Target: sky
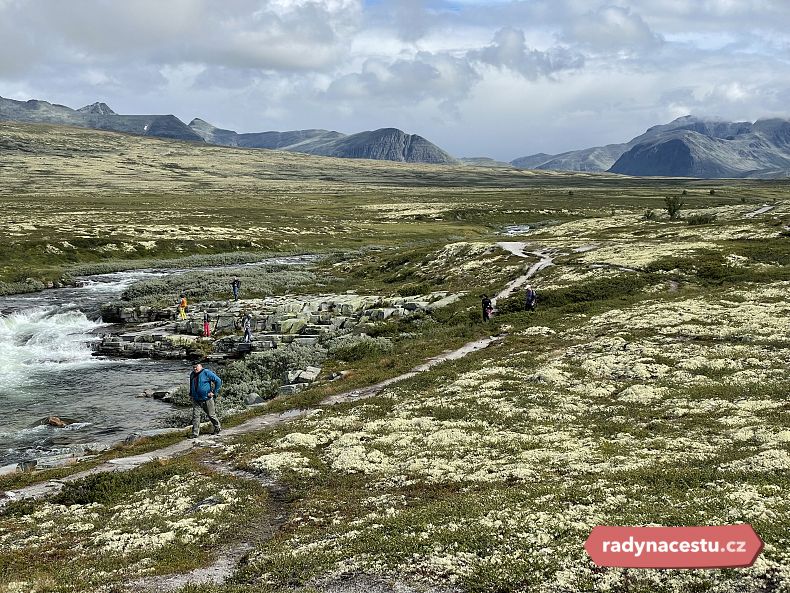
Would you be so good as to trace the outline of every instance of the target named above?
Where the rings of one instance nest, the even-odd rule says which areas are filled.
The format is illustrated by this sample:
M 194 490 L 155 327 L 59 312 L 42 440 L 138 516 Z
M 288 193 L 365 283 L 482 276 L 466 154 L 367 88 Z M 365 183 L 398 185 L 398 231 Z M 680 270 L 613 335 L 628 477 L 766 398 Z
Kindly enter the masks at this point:
M 349 133 L 393 126 L 423 136 L 458 157 L 486 156 L 505 161 L 540 152 L 553 153 L 629 140 L 649 127 L 687 114 L 741 121 L 790 116 L 790 0 L 773 0 L 83 0 L 0 0 L 0 96 L 20 100 L 41 99 L 75 108 L 103 100 L 120 114 L 174 114 L 186 122 L 197 116 L 217 126 L 243 132 L 320 128 Z

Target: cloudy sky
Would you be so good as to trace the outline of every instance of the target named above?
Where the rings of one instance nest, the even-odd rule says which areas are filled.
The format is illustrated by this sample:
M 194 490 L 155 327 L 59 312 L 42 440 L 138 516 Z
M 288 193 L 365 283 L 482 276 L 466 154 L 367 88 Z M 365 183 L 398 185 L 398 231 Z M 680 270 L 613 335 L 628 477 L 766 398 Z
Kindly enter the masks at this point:
M 627 140 L 649 127 L 688 114 L 746 120 L 790 114 L 790 0 L 323 0 L 0 0 L 0 96 L 16 99 L 39 98 L 75 107 L 104 100 L 118 113 L 173 113 L 187 122 L 197 116 L 219 126 L 245 132 L 326 127 L 346 133 L 394 126 L 426 137 L 457 156 L 487 156 L 507 160 L 538 152 L 555 152 Z

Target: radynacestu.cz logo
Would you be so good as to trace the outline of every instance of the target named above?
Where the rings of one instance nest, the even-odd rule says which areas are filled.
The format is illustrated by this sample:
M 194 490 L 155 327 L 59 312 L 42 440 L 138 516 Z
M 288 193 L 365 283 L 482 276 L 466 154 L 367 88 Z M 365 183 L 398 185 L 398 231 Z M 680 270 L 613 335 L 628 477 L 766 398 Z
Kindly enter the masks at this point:
M 593 561 L 599 566 L 633 568 L 731 568 L 751 566 L 763 548 L 764 543 L 749 524 L 738 525 L 681 527 L 631 527 L 601 526 L 595 527 L 585 543 L 585 548 Z

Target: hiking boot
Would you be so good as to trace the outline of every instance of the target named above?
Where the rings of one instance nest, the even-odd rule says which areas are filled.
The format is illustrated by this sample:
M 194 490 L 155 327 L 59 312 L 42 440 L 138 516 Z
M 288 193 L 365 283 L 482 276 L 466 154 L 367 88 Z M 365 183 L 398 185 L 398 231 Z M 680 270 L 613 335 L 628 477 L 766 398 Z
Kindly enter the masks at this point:
M 214 436 L 218 436 L 220 434 L 221 430 L 220 428 L 216 428 L 212 434 Z

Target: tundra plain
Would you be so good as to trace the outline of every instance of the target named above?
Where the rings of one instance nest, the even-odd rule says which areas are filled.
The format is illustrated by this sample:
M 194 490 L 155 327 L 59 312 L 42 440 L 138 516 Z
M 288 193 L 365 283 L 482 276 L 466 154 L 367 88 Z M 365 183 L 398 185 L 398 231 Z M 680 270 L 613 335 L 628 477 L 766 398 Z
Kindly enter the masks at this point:
M 318 253 L 325 255 L 297 291 L 416 295 L 440 289 L 464 294 L 456 303 L 430 315 L 371 323 L 364 331 L 390 345 L 340 354 L 326 363 L 323 374 L 345 371 L 340 381 L 317 380 L 306 392 L 272 400 L 258 412 L 303 408 L 312 413 L 266 430 L 204 442 L 178 458 L 157 461 L 130 472 L 103 474 L 69 484 L 50 499 L 11 501 L 0 510 L 0 590 L 11 592 L 174 590 L 193 593 L 388 591 L 531 592 L 790 592 L 790 434 L 788 304 L 790 289 L 790 205 L 785 182 L 748 180 L 636 179 L 619 176 L 340 160 L 277 152 L 210 147 L 63 127 L 0 123 L 0 203 L 7 221 L 0 235 L 0 276 L 5 292 L 28 290 L 75 275 L 219 254 Z M 750 522 L 766 544 L 754 567 L 730 570 L 629 570 L 598 568 L 588 559 L 582 543 L 595 525 L 715 525 Z M 317 405 L 323 398 L 400 374 L 443 351 L 493 334 L 501 337 L 486 348 L 390 385 L 371 397 L 330 406 Z M 540 294 L 536 312 L 524 311 L 522 292 L 500 299 L 492 322 L 481 322 L 479 294 L 497 294 L 541 258 L 552 261 L 528 280 Z M 154 449 L 172 441 L 160 437 L 65 470 L 3 478 L 4 491 L 70 473 L 105 458 Z M 671 220 L 664 209 L 666 196 L 683 199 L 681 217 Z

